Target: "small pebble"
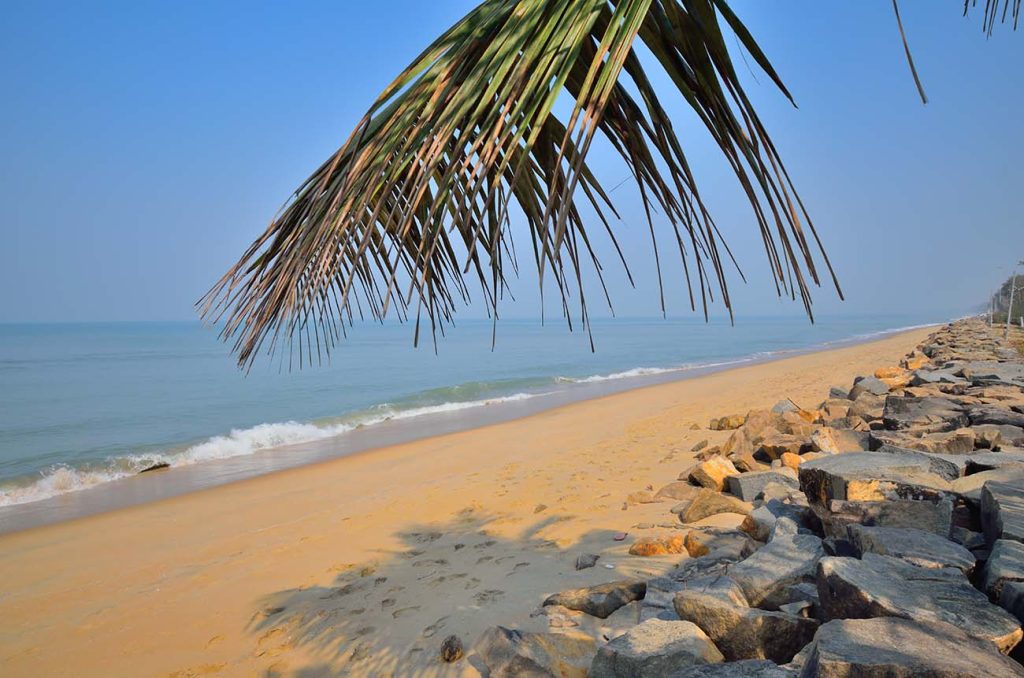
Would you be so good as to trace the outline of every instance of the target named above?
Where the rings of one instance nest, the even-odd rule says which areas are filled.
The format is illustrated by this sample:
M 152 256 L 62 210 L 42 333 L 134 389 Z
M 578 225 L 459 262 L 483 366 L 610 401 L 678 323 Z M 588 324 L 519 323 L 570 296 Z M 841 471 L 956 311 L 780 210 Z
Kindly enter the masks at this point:
M 613 539 L 616 541 L 623 541 L 627 538 L 627 533 L 625 532 L 619 532 L 614 535 Z

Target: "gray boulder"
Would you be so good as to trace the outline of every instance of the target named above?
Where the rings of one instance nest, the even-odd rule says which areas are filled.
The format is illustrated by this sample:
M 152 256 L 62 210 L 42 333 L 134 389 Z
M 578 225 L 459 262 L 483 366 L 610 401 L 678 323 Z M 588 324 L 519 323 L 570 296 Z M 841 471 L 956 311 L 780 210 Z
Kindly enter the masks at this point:
M 966 634 L 951 624 L 939 622 L 924 622 L 888 617 L 890 618 L 834 620 L 820 627 L 813 642 L 801 654 L 803 667 L 802 678 L 847 678 L 855 676 L 878 678 L 986 678 L 996 676 L 1024 676 L 1020 665 L 995 651 L 990 644 Z
M 1024 479 L 1007 482 L 986 482 L 981 489 L 981 499 L 980 506 L 982 527 L 989 545 L 1000 539 L 1009 539 L 1017 541 L 1024 541 Z
M 968 413 L 971 425 L 979 425 L 988 424 L 1002 426 L 1011 426 L 1024 428 L 1024 414 L 1016 411 L 995 406 L 988 405 L 972 407 Z
M 669 621 L 650 619 L 634 627 L 599 649 L 591 665 L 589 676 L 593 678 L 635 678 L 667 675 L 693 665 L 718 663 L 723 661 L 723 656 L 704 632 L 693 623 L 686 621 Z
M 863 393 L 868 393 L 878 396 L 883 396 L 889 393 L 889 386 L 877 378 L 872 376 L 862 376 L 855 379 L 852 387 L 848 395 L 849 399 L 855 400 Z
M 999 539 L 993 545 L 989 557 L 982 571 L 981 584 L 992 600 L 999 600 L 1006 582 L 1024 582 L 1024 543 L 1010 540 Z
M 543 602 L 544 606 L 559 605 L 572 610 L 580 611 L 599 618 L 606 618 L 622 606 L 636 600 L 643 599 L 646 592 L 646 582 L 625 580 L 607 583 L 595 586 L 564 591 L 550 596 Z
M 778 663 L 789 662 L 799 650 L 811 640 L 818 625 L 818 621 L 782 612 L 767 611 L 738 604 L 714 593 L 691 586 L 676 594 L 674 601 L 675 610 L 680 619 L 693 622 L 708 635 L 729 662 L 745 659 L 769 659 Z
M 953 502 L 947 498 L 937 500 L 852 501 L 830 501 L 827 506 L 816 509 L 822 525 L 822 530 L 826 536 L 841 539 L 847 539 L 849 525 L 856 524 L 892 527 L 911 527 L 928 531 L 947 538 L 951 532 L 953 517 Z
M 781 518 L 788 518 L 799 526 L 810 527 L 812 513 L 809 508 L 801 505 L 783 502 L 777 499 L 770 499 L 747 515 L 740 526 L 740 530 L 759 541 L 767 541 L 777 521 Z
M 961 571 L 952 568 L 928 569 L 917 567 L 889 557 L 866 553 L 862 559 L 825 557 L 819 563 L 817 580 L 821 606 L 827 619 L 889 616 L 926 621 L 941 621 L 953 624 L 975 637 L 991 642 L 1002 652 L 1008 652 L 1020 641 L 1022 634 L 1020 623 L 1004 610 L 990 603 L 987 597 L 972 586 Z
M 885 401 L 885 405 L 882 417 L 886 428 L 894 430 L 905 429 L 915 429 L 925 432 L 949 431 L 967 426 L 970 422 L 963 405 L 952 399 L 935 396 L 913 397 L 888 396 Z
M 801 464 L 799 471 L 800 486 L 812 504 L 825 505 L 831 500 L 880 501 L 898 499 L 937 499 L 950 490 L 949 481 L 933 472 L 931 460 L 921 454 L 910 455 L 890 454 L 876 452 L 860 452 L 828 456 Z
M 769 483 L 777 483 L 795 489 L 799 487 L 798 481 L 788 474 L 775 471 L 764 471 L 735 475 L 728 478 L 728 488 L 730 493 L 746 502 L 752 502 L 759 498 Z
M 775 663 L 767 660 L 743 660 L 743 661 L 704 665 L 687 668 L 672 674 L 671 678 L 792 678 L 797 674 L 794 670 L 776 665 Z
M 858 525 L 849 525 L 849 540 L 854 546 L 859 557 L 866 553 L 890 556 L 920 567 L 933 569 L 947 567 L 956 568 L 968 576 L 977 564 L 974 555 L 961 545 L 930 532 L 914 528 L 902 528 Z
M 593 639 L 581 634 L 524 632 L 496 626 L 485 630 L 474 646 L 475 653 L 486 666 L 492 678 L 517 678 L 525 676 L 558 676 L 566 678 L 585 678 L 597 648 Z
M 1019 620 L 1024 621 L 1024 582 L 1009 581 L 1004 583 L 999 601 L 1000 606 L 1012 614 Z
M 787 591 L 790 586 L 814 579 L 817 561 L 824 555 L 820 538 L 807 534 L 797 534 L 797 526 L 787 519 L 783 518 L 776 522 L 775 536 L 769 543 L 744 560 L 729 568 L 729 574 L 740 586 L 752 606 L 770 608 L 790 602 Z M 779 530 L 780 524 L 789 529 Z
M 681 522 L 686 523 L 692 523 L 713 515 L 724 513 L 733 513 L 745 515 L 753 511 L 753 506 L 747 502 L 732 496 L 721 494 L 713 490 L 703 488 L 686 508 L 678 514 Z

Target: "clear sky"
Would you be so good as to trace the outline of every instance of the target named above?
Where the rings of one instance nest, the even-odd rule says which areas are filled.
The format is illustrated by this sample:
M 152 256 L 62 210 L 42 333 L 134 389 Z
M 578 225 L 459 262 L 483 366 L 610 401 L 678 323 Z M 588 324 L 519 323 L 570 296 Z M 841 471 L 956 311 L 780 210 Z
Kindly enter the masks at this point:
M 0 321 L 188 319 L 193 303 L 257 235 L 296 185 L 343 141 L 376 94 L 434 37 L 474 5 L 471 1 L 380 0 L 373 2 L 6 2 L 0 27 L 0 289 Z M 906 308 L 958 312 L 980 305 L 1024 252 L 1021 192 L 1024 187 L 1024 34 L 1004 26 L 986 41 L 977 15 L 964 20 L 960 1 L 901 0 L 904 22 L 930 102 L 922 107 L 907 68 L 890 3 L 882 0 L 840 2 L 737 0 L 733 5 L 775 64 L 800 106 L 794 110 L 763 76 L 747 77 L 749 88 L 838 269 L 849 301 L 839 304 L 830 289 L 817 291 L 815 308 L 827 313 L 898 312 Z M 749 208 L 705 135 L 677 104 L 683 139 L 707 197 L 751 284 L 732 288 L 738 313 L 799 313 L 797 304 L 776 301 Z M 638 202 L 628 185 L 614 194 L 623 214 L 622 240 L 639 279 L 634 292 L 614 265 L 608 275 L 617 312 L 626 316 L 658 313 L 648 237 Z M 538 312 L 531 278 L 506 314 L 523 317 Z M 687 314 L 680 277 L 667 278 L 669 313 Z M 598 152 L 593 161 L 612 185 L 627 174 L 609 155 Z

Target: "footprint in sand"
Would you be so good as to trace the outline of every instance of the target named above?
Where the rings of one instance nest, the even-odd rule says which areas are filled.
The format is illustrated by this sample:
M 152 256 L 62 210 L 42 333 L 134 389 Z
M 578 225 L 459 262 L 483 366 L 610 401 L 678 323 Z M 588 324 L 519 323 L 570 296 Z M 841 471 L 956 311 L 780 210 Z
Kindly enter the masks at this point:
M 372 634 L 376 632 L 376 628 L 372 626 L 360 627 L 355 633 L 355 636 L 359 637 Z
M 496 540 L 488 540 L 483 542 L 476 544 L 472 547 L 475 549 L 479 549 L 488 548 L 498 543 Z
M 426 532 L 422 533 L 412 533 L 410 536 L 418 543 L 430 543 L 435 541 L 444 536 L 442 532 Z
M 478 605 L 486 605 L 499 601 L 505 594 L 503 590 L 489 589 L 480 592 L 474 595 L 474 599 Z
M 517 556 L 513 555 L 505 555 L 507 556 L 502 556 L 495 559 L 495 564 L 500 564 L 504 562 L 515 558 Z
M 419 610 L 421 606 L 409 606 L 411 607 L 401 608 L 396 610 L 392 612 L 392 618 L 397 619 L 408 614 Z
M 481 580 L 473 577 L 466 583 L 465 588 L 467 590 L 471 590 L 477 588 L 481 584 Z
M 435 621 L 434 623 L 424 628 L 422 635 L 427 638 L 434 636 L 439 631 L 445 627 L 445 623 L 449 616 L 444 616 Z
M 395 605 L 396 604 L 396 600 L 392 598 L 388 598 L 381 601 L 381 606 L 382 610 Z
M 488 561 L 495 559 L 494 558 L 494 557 L 489 555 L 487 556 L 482 556 L 477 559 L 476 564 L 481 564 Z
M 510 572 L 505 576 L 510 576 L 514 574 L 518 571 L 529 566 L 531 564 L 528 562 L 520 562 L 516 563 L 511 572 Z
M 430 565 L 437 566 L 446 566 L 450 563 L 444 559 L 424 559 L 413 563 L 412 567 L 421 567 Z

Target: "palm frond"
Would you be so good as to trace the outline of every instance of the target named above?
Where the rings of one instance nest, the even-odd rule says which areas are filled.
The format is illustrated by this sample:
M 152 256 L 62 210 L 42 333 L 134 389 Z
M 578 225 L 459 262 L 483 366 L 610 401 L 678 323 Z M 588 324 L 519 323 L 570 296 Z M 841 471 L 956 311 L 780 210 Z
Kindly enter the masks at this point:
M 415 319 L 417 342 L 424 319 L 436 338 L 476 286 L 495 320 L 511 274 L 519 270 L 511 235 L 512 218 L 526 222 L 542 292 L 553 280 L 566 319 L 590 327 L 583 278 L 591 268 L 604 286 L 602 265 L 591 246 L 594 223 L 615 243 L 616 210 L 604 186 L 585 161 L 595 139 L 604 138 L 623 160 L 642 198 L 661 282 L 662 259 L 655 236 L 655 212 L 668 222 L 688 287 L 691 308 L 707 312 L 716 297 L 732 312 L 725 270 L 736 264 L 701 196 L 687 155 L 649 74 L 659 68 L 720 148 L 751 207 L 777 293 L 800 299 L 811 318 L 810 284 L 821 285 L 818 258 L 838 291 L 839 287 L 814 228 L 776 150 L 738 78 L 722 32 L 726 28 L 787 98 L 791 95 L 727 0 L 486 0 L 436 40 L 385 89 L 343 145 L 303 183 L 266 230 L 200 302 L 203 318 L 221 325 L 222 337 L 232 341 L 241 366 L 284 343 L 299 365 L 325 357 L 356 317 Z M 559 99 L 572 101 L 566 115 L 555 113 Z M 990 20 L 996 0 L 988 0 L 985 21 Z M 1015 21 L 1021 0 L 1013 0 Z

